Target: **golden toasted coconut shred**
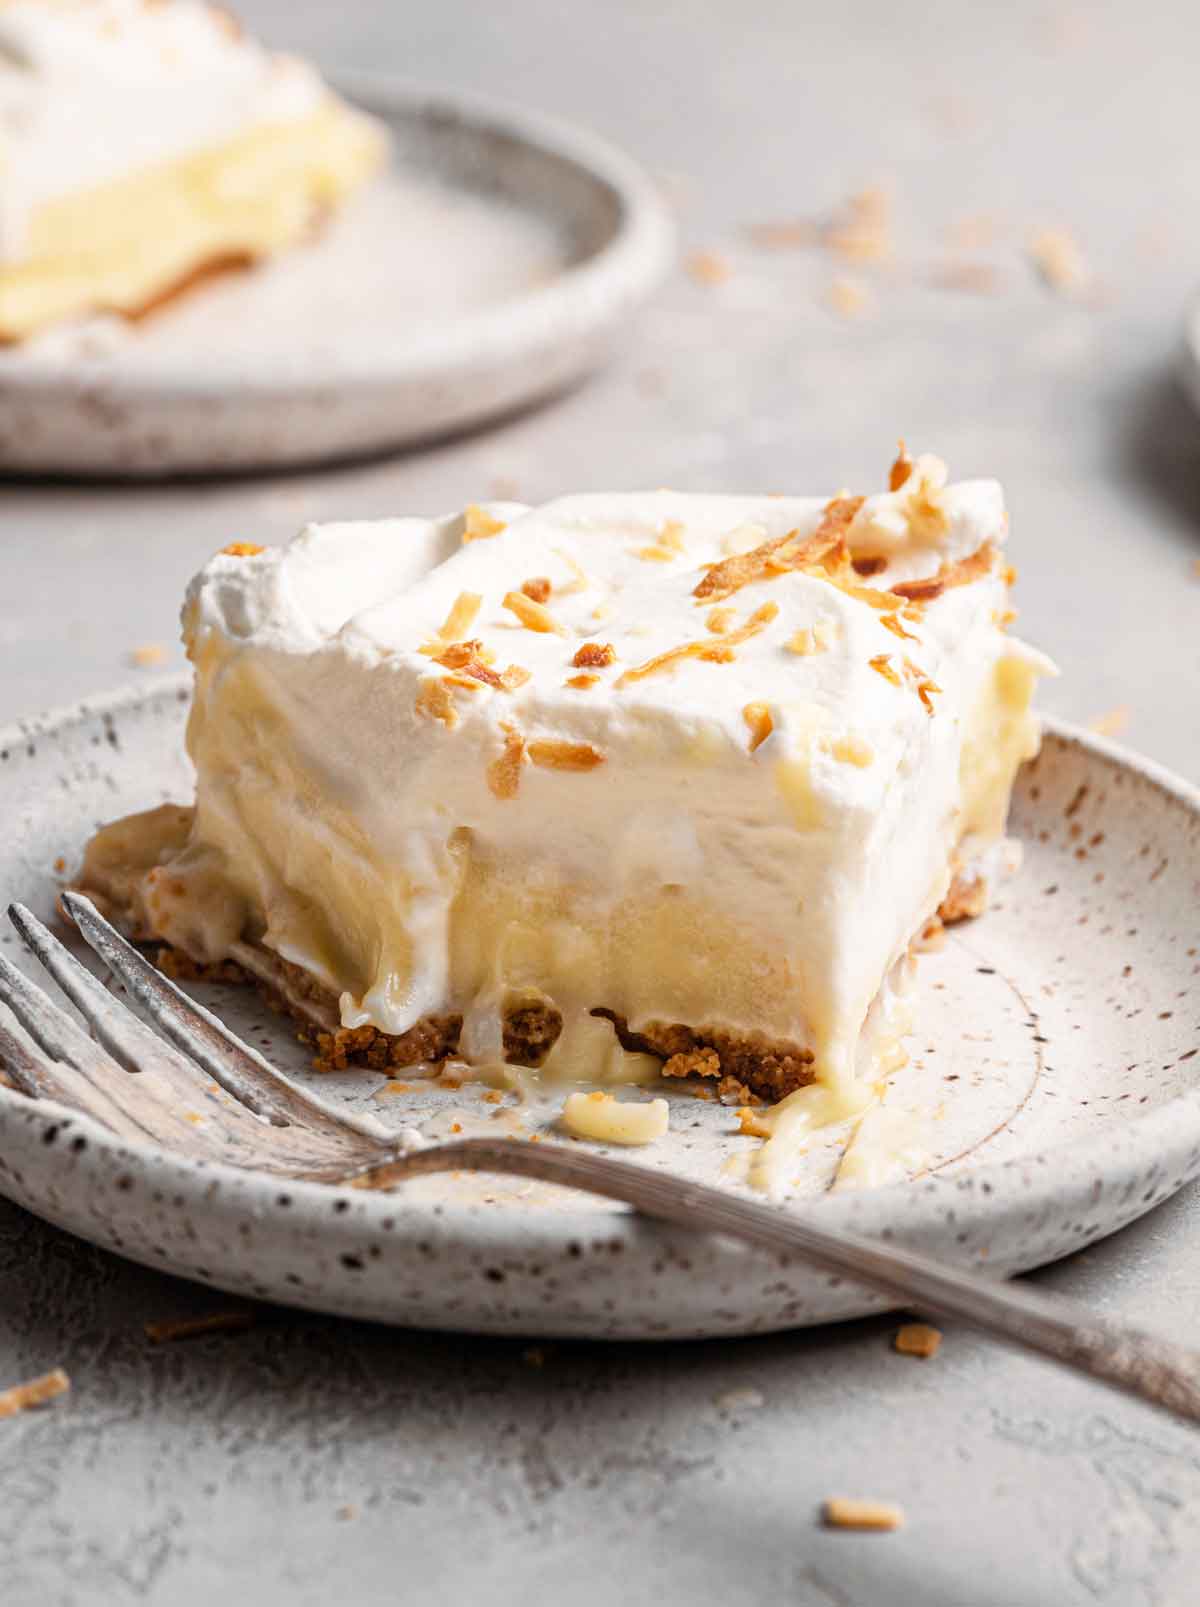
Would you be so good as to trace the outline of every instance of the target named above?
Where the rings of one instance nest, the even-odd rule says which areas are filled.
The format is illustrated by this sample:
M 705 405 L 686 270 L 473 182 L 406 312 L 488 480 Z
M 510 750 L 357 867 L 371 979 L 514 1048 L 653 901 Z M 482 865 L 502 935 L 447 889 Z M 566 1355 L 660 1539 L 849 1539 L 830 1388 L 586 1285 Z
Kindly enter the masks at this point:
M 864 501 L 865 497 L 838 497 L 829 502 L 816 529 L 810 537 L 801 539 L 795 531 L 768 540 L 747 552 L 734 555 L 710 566 L 692 594 L 700 601 L 721 602 L 748 584 L 816 564 L 844 543 L 845 534 Z
M 70 1378 L 62 1368 L 56 1368 L 48 1373 L 0 1392 L 0 1419 L 12 1416 L 27 1410 L 38 1408 L 67 1393 L 71 1387 Z

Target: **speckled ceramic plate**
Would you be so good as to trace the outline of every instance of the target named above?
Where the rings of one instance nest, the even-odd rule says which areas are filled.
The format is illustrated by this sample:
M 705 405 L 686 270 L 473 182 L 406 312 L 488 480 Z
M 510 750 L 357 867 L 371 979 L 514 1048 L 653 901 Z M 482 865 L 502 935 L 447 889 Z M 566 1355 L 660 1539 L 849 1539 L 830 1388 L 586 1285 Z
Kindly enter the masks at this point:
M 579 129 L 479 99 L 355 77 L 337 87 L 388 122 L 395 147 L 392 170 L 335 218 L 314 242 L 259 268 L 206 282 L 132 328 L 103 320 L 0 354 L 0 469 L 20 472 L 139 476 L 267 468 L 380 451 L 471 426 L 561 390 L 602 361 L 672 261 L 673 226 L 650 180 L 624 155 Z
M 1200 792 L 1108 744 L 1052 726 L 1039 759 L 1022 773 L 1012 822 L 1026 859 L 987 914 L 920 961 L 911 1063 L 894 1076 L 886 1102 L 912 1112 L 930 1160 L 921 1175 L 876 1191 L 829 1191 L 845 1132 L 821 1134 L 798 1165 L 792 1208 L 1001 1271 L 1029 1269 L 1124 1226 L 1200 1171 Z M 116 1141 L 94 1126 L 0 1088 L 0 1194 L 94 1242 L 133 1259 L 235 1292 L 395 1323 L 508 1333 L 656 1337 L 759 1332 L 878 1310 L 883 1302 L 804 1266 L 640 1220 L 619 1206 L 512 1180 L 460 1177 L 423 1180 L 388 1196 L 294 1184 Z M 118 814 L 191 794 L 181 740 L 189 688 L 177 681 L 48 716 L 0 735 L 0 893 L 49 916 L 64 863 L 71 868 L 93 826 Z M 427 1133 L 550 1129 L 555 1107 L 489 1102 L 482 1087 L 451 1090 L 409 1078 L 410 1091 L 382 1093 L 382 1074 L 358 1072 L 316 1078 L 287 1023 L 266 1013 L 247 990 L 208 988 L 204 998 L 296 1076 L 313 1076 L 326 1096 Z M 726 1108 L 674 1092 L 670 1138 L 638 1155 L 648 1165 L 715 1180 L 727 1158 L 749 1145 Z M 26 958 L 6 926 L 0 938 L 20 964 Z

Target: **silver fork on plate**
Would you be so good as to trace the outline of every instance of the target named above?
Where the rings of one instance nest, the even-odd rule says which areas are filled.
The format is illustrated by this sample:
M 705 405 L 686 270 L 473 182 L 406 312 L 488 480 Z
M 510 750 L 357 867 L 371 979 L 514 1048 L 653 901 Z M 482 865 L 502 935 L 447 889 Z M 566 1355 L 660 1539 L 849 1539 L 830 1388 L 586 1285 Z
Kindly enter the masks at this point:
M 82 936 L 160 1031 L 161 1037 L 107 990 L 23 905 L 8 910 L 19 934 L 91 1028 L 91 1035 L 9 961 L 0 955 L 0 999 L 16 1022 L 0 1014 L 0 1067 L 19 1092 L 80 1110 L 123 1138 L 159 1143 L 186 1155 L 319 1182 L 381 1188 L 436 1171 L 467 1170 L 510 1174 L 580 1189 L 624 1202 L 647 1215 L 697 1231 L 718 1232 L 774 1252 L 796 1256 L 926 1313 L 962 1320 L 1005 1342 L 1045 1356 L 1189 1419 L 1200 1420 L 1200 1355 L 1067 1301 L 938 1262 L 933 1258 L 820 1224 L 797 1213 L 576 1148 L 509 1139 L 471 1139 L 408 1150 L 377 1123 L 334 1110 L 283 1075 L 156 969 L 79 894 L 65 893 L 62 902 Z

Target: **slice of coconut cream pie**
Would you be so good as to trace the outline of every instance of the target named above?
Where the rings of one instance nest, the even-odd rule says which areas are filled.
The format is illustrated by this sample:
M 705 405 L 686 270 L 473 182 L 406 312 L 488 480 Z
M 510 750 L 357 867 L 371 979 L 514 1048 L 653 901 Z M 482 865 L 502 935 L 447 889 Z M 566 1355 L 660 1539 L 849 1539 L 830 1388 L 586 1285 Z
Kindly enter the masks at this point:
M 192 0 L 3 0 L 0 4 L 0 342 L 18 342 L 57 323 L 97 311 L 138 315 L 202 274 L 274 253 L 302 239 L 319 219 L 382 164 L 387 146 L 381 125 L 337 100 L 308 65 L 269 53 L 245 36 L 227 12 Z
M 197 680 L 187 743 L 198 774 L 195 811 L 171 807 L 104 829 L 90 846 L 80 884 L 135 930 L 205 964 L 236 958 L 330 1023 L 320 1040 L 326 1063 L 388 1065 L 453 1056 L 473 1064 L 538 1067 L 540 1077 L 603 1082 L 643 1076 L 652 1055 L 667 1076 L 714 1078 L 722 1097 L 772 1104 L 754 1123 L 776 1138 L 866 1107 L 895 972 L 935 915 L 975 913 L 985 904 L 987 859 L 1002 841 L 1013 775 L 1039 744 L 1030 693 L 1048 662 L 1010 636 L 1003 494 L 993 481 L 947 485 L 940 461 L 899 457 L 886 493 L 825 499 L 671 494 L 570 496 L 538 508 L 495 503 L 446 519 L 311 526 L 284 549 L 231 544 L 191 584 L 183 625 Z

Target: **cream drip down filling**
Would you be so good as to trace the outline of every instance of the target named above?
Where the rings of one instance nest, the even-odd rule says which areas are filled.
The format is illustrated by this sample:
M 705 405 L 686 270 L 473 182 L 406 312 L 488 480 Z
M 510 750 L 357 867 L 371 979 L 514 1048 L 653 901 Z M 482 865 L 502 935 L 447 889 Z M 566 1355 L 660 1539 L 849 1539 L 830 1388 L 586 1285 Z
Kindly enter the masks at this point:
M 1039 744 L 1030 693 L 1049 662 L 1008 634 L 1007 517 L 995 482 L 948 483 L 936 458 L 899 459 L 888 491 L 862 499 L 645 494 L 569 496 L 540 507 L 493 503 L 451 517 L 310 526 L 283 549 L 233 544 L 192 581 L 182 618 L 196 683 L 187 739 L 197 778 L 195 807 L 117 823 L 92 842 L 81 880 L 135 926 L 208 963 L 248 940 L 282 957 L 336 1001 L 342 1026 L 401 1036 L 432 1020 L 452 1022 L 455 1054 L 480 1066 L 504 1061 L 514 1012 L 550 1024 L 535 1055 L 540 1079 L 590 1083 L 645 1077 L 648 1049 L 676 1073 L 769 1061 L 785 1099 L 756 1118 L 766 1142 L 751 1175 L 768 1186 L 784 1180 L 787 1149 L 807 1126 L 861 1112 L 871 1100 L 871 1055 L 901 962 L 944 900 L 955 875 L 1001 841 L 1014 772 Z

